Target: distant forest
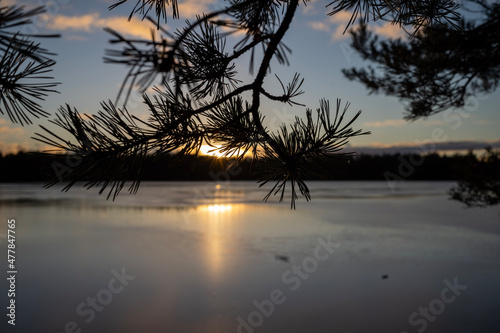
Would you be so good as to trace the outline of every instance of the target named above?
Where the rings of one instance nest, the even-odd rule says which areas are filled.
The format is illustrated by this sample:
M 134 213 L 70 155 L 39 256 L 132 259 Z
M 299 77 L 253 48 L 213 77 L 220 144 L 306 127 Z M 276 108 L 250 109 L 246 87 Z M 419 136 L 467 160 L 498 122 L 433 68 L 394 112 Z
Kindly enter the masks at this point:
M 406 154 L 376 155 L 357 155 L 341 163 L 332 172 L 328 180 L 458 180 L 463 179 L 464 166 L 473 164 L 478 158 L 472 153 L 462 155 L 444 156 L 434 153 L 423 156 Z M 247 159 L 228 169 L 232 159 L 208 156 L 184 156 L 180 164 L 174 162 L 175 156 L 164 154 L 159 156 L 147 158 L 141 170 L 141 180 L 170 180 L 216 180 L 220 181 L 233 180 L 254 180 L 259 178 L 253 171 L 251 160 Z M 78 161 L 65 155 L 56 158 L 34 153 L 21 153 L 16 154 L 0 155 L 0 182 L 23 182 L 44 181 L 58 173 L 70 172 Z

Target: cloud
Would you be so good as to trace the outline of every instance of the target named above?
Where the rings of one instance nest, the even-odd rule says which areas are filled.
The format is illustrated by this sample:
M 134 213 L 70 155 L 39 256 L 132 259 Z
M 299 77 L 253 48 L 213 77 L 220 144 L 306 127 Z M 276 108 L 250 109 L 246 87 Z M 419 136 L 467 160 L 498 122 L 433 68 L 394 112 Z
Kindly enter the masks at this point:
M 0 127 L 0 139 L 4 139 L 7 136 L 15 136 L 22 135 L 26 132 L 25 131 L 24 129 L 19 127 L 15 128 L 11 128 L 11 127 L 6 126 L 4 127 Z M 5 123 L 5 121 L 4 119 L 0 119 L 4 121 L 0 123 L 1 124 Z
M 476 120 L 475 119 L 474 124 L 483 125 L 492 125 L 498 122 L 490 120 L 478 119 L 480 120 Z
M 309 22 L 310 26 L 315 30 L 320 31 L 326 31 L 326 32 L 330 31 L 330 29 L 329 25 L 324 22 Z
M 188 1 L 183 1 L 178 4 L 179 12 L 180 16 L 184 18 L 192 18 L 203 13 L 208 11 L 209 7 L 217 1 L 215 0 L 207 0 L 199 1 L 192 0 Z
M 47 24 L 47 28 L 60 31 L 69 31 L 92 32 L 98 29 L 108 27 L 122 34 L 130 36 L 139 37 L 145 39 L 150 39 L 152 30 L 156 32 L 156 29 L 152 23 L 146 20 L 142 20 L 142 16 L 138 15 L 134 15 L 130 21 L 128 21 L 128 16 L 121 16 L 101 17 L 100 13 L 96 12 L 78 16 L 57 15 L 51 18 Z M 196 16 L 208 11 L 210 6 L 215 3 L 215 0 L 206 0 L 198 1 L 190 0 L 179 3 L 179 13 L 182 18 L 193 18 Z M 71 34 L 70 39 L 83 39 Z M 165 23 L 161 25 L 165 28 Z
M 385 119 L 387 120 L 368 122 L 363 123 L 363 126 L 375 128 L 390 127 L 400 127 L 410 123 L 409 121 L 402 119 Z M 426 120 L 420 119 L 415 121 L 421 125 L 424 126 L 437 126 L 446 124 L 446 122 L 442 120 Z
M 367 127 L 373 127 L 377 128 L 386 127 L 399 127 L 404 126 L 408 122 L 402 119 L 386 119 L 388 120 L 369 122 L 365 122 L 363 125 Z
M 313 14 L 317 12 L 316 8 L 315 4 L 316 5 L 317 0 L 310 0 L 308 1 L 303 3 L 304 5 L 302 8 L 302 13 L 305 14 Z
M 16 0 L 2 0 L 1 6 L 11 6 L 16 4 Z
M 419 120 L 422 125 L 431 126 L 439 126 L 448 124 L 450 123 L 443 120 L 433 120 L 423 119 L 419 119 L 414 122 L 419 122 Z
M 152 35 L 152 31 L 155 32 L 156 30 L 150 23 L 146 21 L 142 21 L 136 18 L 132 18 L 131 21 L 127 21 L 127 19 L 123 17 L 112 17 L 104 20 L 103 26 L 108 27 L 123 34 L 139 37 L 146 39 L 150 39 Z
M 16 143 L 7 143 L 0 141 L 0 154 L 4 155 L 11 154 L 15 154 L 21 151 L 26 152 L 31 150 L 28 146 L 28 145 Z
M 151 30 L 155 28 L 150 22 L 141 20 L 134 17 L 129 22 L 125 16 L 115 16 L 107 18 L 101 18 L 99 13 L 93 13 L 79 16 L 73 16 L 57 15 L 47 24 L 47 28 L 54 30 L 63 31 L 67 30 L 74 31 L 92 32 L 97 29 L 101 29 L 105 27 L 109 27 L 118 32 L 127 35 L 149 39 L 151 36 Z M 75 39 L 75 35 L 72 35 L 71 39 Z
M 211 5 L 215 4 L 218 0 L 180 0 L 178 4 L 179 15 L 181 19 L 190 19 L 196 17 L 196 15 L 200 15 L 209 11 Z M 173 11 L 171 5 L 167 5 L 167 17 L 172 17 Z M 154 6 L 152 7 L 148 14 L 149 16 L 156 17 L 156 14 Z M 142 19 L 142 13 L 134 14 L 137 19 Z M 123 5 L 125 6 L 119 6 L 132 10 L 133 6 Z M 114 0 L 104 0 L 113 3 L 117 2 Z M 160 22 L 164 22 L 162 18 L 160 18 Z
M 396 39 L 401 38 L 405 38 L 406 35 L 404 31 L 400 26 L 396 24 L 392 24 L 391 22 L 386 22 L 381 26 L 375 26 L 371 27 L 371 30 L 375 32 L 376 34 L 389 38 Z
M 349 38 L 348 31 L 353 27 L 351 26 L 346 30 L 348 24 L 352 17 L 352 12 L 345 10 L 337 13 L 324 21 L 320 21 L 310 22 L 309 25 L 315 30 L 329 32 L 332 34 L 332 41 L 336 41 Z M 367 28 L 382 37 L 397 39 L 406 37 L 405 31 L 396 24 L 391 24 L 391 22 L 385 22 L 381 24 L 377 22 L 370 22 Z
M 21 150 L 25 151 L 29 151 L 29 146 L 26 137 L 27 137 L 26 130 L 21 127 L 10 127 L 8 121 L 4 119 L 0 119 L 0 153 L 4 154 L 15 153 Z
M 53 17 L 52 21 L 47 24 L 47 28 L 55 30 L 77 30 L 89 32 L 94 28 L 100 25 L 102 21 L 99 17 L 99 13 L 90 14 L 79 16 L 70 16 L 58 15 Z
M 346 28 L 352 16 L 352 13 L 348 11 L 341 11 L 332 16 L 331 16 L 330 20 L 335 26 L 335 28 L 332 35 L 332 40 L 338 40 L 349 37 L 349 34 L 347 34 Z
M 349 37 L 348 30 L 346 32 L 346 28 L 352 16 L 352 13 L 344 10 L 339 12 L 323 21 L 317 21 L 308 23 L 313 29 L 317 31 L 321 31 L 330 32 L 332 36 L 332 41 L 344 39 Z

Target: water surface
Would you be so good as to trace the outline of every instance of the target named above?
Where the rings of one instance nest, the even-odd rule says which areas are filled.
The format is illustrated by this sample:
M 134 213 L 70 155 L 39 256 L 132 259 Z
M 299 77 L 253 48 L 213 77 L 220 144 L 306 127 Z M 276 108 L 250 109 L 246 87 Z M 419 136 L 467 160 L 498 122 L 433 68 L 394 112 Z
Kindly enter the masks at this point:
M 464 209 L 460 203 L 448 200 L 446 192 L 453 184 L 448 182 L 408 182 L 399 184 L 393 192 L 385 182 L 310 182 L 313 202 L 298 201 L 296 211 L 290 210 L 289 202 L 261 202 L 266 192 L 252 182 L 205 183 L 195 182 L 145 182 L 135 196 L 123 193 L 113 202 L 96 195 L 96 191 L 75 188 L 66 193 L 58 189 L 42 190 L 39 184 L 0 184 L 1 252 L 6 253 L 6 219 L 16 219 L 17 307 L 16 327 L 8 326 L 3 313 L 2 332 L 61 332 L 79 329 L 83 332 L 291 332 L 496 332 L 500 331 L 500 209 Z M 4 277 L 1 284 L 3 310 L 7 304 L 6 285 Z M 459 286 L 454 295 L 449 289 L 450 284 Z M 116 278 L 117 274 L 126 277 L 123 284 Z

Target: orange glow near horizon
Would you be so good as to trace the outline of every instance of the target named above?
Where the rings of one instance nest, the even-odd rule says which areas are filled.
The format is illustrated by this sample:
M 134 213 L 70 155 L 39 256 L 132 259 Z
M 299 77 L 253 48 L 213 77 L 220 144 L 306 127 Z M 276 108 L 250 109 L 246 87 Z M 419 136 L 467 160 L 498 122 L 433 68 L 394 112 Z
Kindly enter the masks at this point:
M 200 148 L 200 153 L 203 155 L 219 157 L 223 157 L 225 155 L 219 151 L 221 147 L 220 145 L 211 146 L 207 145 L 202 145 Z
M 232 154 L 228 154 L 221 152 L 222 145 L 211 145 L 213 146 L 207 145 L 202 145 L 200 148 L 200 152 L 201 154 L 206 156 L 223 157 L 236 157 L 240 155 L 240 154 L 239 150 L 237 153 Z

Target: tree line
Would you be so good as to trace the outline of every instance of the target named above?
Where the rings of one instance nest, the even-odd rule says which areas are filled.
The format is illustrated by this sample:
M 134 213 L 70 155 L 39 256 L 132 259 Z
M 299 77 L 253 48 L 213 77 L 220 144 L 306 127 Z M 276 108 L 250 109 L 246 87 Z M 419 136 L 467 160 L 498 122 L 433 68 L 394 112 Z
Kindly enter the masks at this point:
M 480 158 L 471 152 L 464 154 L 457 154 L 449 156 L 432 153 L 424 156 L 399 153 L 380 155 L 359 154 L 343 160 L 339 160 L 336 168 L 332 170 L 328 177 L 309 175 L 308 180 L 386 180 L 392 176 L 399 180 L 460 180 L 466 178 L 469 172 L 467 166 L 471 166 L 480 162 Z M 233 158 L 188 155 L 181 158 L 173 154 L 162 154 L 147 157 L 137 171 L 141 173 L 141 179 L 146 181 L 203 180 L 225 181 L 230 180 L 257 180 L 259 176 L 251 159 L 237 160 Z M 0 155 L 0 182 L 43 182 L 55 176 L 63 176 L 67 173 L 71 173 L 74 163 L 71 155 L 48 156 L 43 154 L 20 152 L 16 154 Z M 413 164 L 409 161 L 419 160 L 418 164 Z M 90 178 L 81 180 L 94 180 Z

